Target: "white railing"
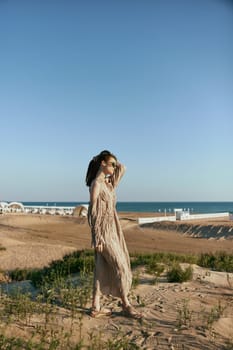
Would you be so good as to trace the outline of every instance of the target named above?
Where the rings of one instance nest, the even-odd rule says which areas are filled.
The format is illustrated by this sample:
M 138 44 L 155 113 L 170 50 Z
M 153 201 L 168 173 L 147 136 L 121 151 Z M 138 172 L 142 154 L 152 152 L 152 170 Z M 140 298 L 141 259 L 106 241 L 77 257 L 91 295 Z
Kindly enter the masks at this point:
M 176 217 L 174 216 L 164 216 L 160 217 L 154 217 L 142 218 L 138 218 L 138 221 L 139 225 L 149 223 L 151 223 L 165 221 L 176 221 Z
M 229 212 L 226 212 L 222 213 L 217 213 L 195 214 L 184 215 L 184 217 L 181 213 L 179 220 L 192 220 L 201 219 L 214 218 L 229 217 Z
M 228 217 L 231 220 L 233 220 L 233 214 L 231 214 L 228 212 L 220 213 L 194 214 L 190 214 L 187 212 L 183 212 L 185 213 L 179 213 L 179 215 L 172 216 L 152 217 L 142 218 L 138 218 L 138 221 L 139 225 L 144 224 L 157 222 L 166 221 L 175 221 L 203 219 L 214 218 Z

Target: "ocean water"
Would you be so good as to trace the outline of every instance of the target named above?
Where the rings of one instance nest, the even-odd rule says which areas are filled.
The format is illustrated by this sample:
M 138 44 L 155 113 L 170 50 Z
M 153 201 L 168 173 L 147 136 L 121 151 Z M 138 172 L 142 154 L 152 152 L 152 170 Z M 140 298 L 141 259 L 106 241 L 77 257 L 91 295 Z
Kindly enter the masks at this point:
M 181 208 L 184 210 L 188 210 L 189 208 L 190 213 L 215 213 L 228 212 L 233 213 L 233 202 L 117 202 L 117 210 L 123 212 L 154 212 L 159 213 L 159 212 L 163 213 L 165 212 L 169 213 L 173 213 L 174 209 Z M 77 206 L 81 204 L 88 204 L 88 202 L 21 202 L 25 205 L 56 206 Z

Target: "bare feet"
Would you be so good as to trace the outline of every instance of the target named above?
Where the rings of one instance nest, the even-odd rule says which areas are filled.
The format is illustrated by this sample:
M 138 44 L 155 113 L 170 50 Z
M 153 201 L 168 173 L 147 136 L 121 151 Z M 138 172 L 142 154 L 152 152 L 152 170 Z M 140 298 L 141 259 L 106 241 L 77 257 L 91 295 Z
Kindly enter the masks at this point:
M 124 316 L 129 317 L 134 319 L 138 319 L 138 320 L 142 319 L 143 315 L 141 313 L 137 312 L 137 310 L 131 305 L 127 305 L 129 306 L 123 306 L 123 312 Z
M 112 310 L 107 308 L 105 308 L 98 310 L 94 308 L 93 307 L 90 311 L 90 316 L 94 318 L 96 318 L 106 316 L 111 316 L 112 312 Z

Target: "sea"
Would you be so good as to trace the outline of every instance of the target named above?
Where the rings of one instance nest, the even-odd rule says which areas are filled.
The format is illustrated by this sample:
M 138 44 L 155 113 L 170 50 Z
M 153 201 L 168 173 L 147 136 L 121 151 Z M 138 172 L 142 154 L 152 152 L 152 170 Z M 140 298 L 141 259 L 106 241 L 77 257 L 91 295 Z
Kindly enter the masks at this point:
M 173 213 L 174 209 L 178 209 L 189 210 L 190 213 L 217 213 L 228 212 L 233 213 L 233 202 L 196 202 L 198 201 L 190 202 L 141 202 L 117 202 L 116 209 L 117 207 L 117 211 L 124 212 L 142 212 L 169 213 Z M 54 206 L 71 207 L 75 207 L 82 204 L 88 204 L 88 202 L 22 202 L 24 205 L 29 206 L 33 205 L 38 206 Z

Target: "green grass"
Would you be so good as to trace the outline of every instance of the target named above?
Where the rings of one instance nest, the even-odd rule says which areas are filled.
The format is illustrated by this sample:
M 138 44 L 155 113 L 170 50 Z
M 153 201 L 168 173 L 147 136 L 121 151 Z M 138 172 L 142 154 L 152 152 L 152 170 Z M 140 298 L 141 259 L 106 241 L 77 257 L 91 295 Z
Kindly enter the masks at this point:
M 23 339 L 18 337 L 8 337 L 4 335 L 0 335 L 0 349 L 9 350 L 140 350 L 141 348 L 134 343 L 129 341 L 129 340 L 121 335 L 118 335 L 107 340 L 105 340 L 103 335 L 93 335 L 93 333 L 90 337 L 89 344 L 86 344 L 82 341 L 72 345 L 72 344 L 62 342 L 59 337 L 54 337 L 49 341 L 41 338 L 40 342 L 36 342 L 33 338 L 28 340 Z
M 233 272 L 233 254 L 228 254 L 224 252 L 218 252 L 214 254 L 213 253 L 209 253 L 201 254 L 198 259 L 197 264 L 203 267 L 209 268 L 213 270 L 227 272 Z
M 184 269 L 181 268 L 180 263 L 179 265 L 176 261 L 173 265 L 170 266 L 167 272 L 167 276 L 168 282 L 175 283 L 180 283 L 192 280 L 193 275 L 193 271 L 190 265 L 189 267 L 188 267 Z
M 143 266 L 148 266 L 152 265 L 156 263 L 160 263 L 169 264 L 173 262 L 189 263 L 191 264 L 195 263 L 196 264 L 198 260 L 198 256 L 197 255 L 185 254 L 180 254 L 172 253 L 160 252 L 162 253 L 142 254 L 131 254 L 131 263 L 132 267 Z
M 10 278 L 14 281 L 31 280 L 33 285 L 36 287 L 40 287 L 44 284 L 52 283 L 54 281 L 76 273 L 92 273 L 94 266 L 94 258 L 93 251 L 84 250 L 78 251 L 64 256 L 63 259 L 54 261 L 47 266 L 41 269 L 16 269 L 9 272 Z
M 160 252 L 162 253 L 142 254 L 131 254 L 131 262 L 132 268 L 139 266 L 145 266 L 149 268 L 154 264 L 159 263 L 163 263 L 169 265 L 176 262 L 179 263 L 183 263 L 196 264 L 202 267 L 210 268 L 212 270 L 228 272 L 233 272 L 233 254 L 227 254 L 229 253 L 219 251 L 215 253 L 191 254 L 183 254 Z
M 37 289 L 37 294 L 32 296 L 28 293 L 24 293 L 17 289 L 11 294 L 0 293 L 0 349 L 7 350 L 105 350 L 131 350 L 139 348 L 129 340 L 125 334 L 118 330 L 106 341 L 104 332 L 90 330 L 89 339 L 84 341 L 82 325 L 83 314 L 81 310 L 85 310 L 87 304 L 91 301 L 94 260 L 93 251 L 78 251 L 68 255 L 61 260 L 54 261 L 45 268 L 39 269 L 21 270 L 17 269 L 9 273 L 11 279 L 17 281 L 29 279 Z M 192 268 L 181 269 L 180 263 L 197 264 L 201 266 L 221 271 L 233 272 L 233 255 L 220 252 L 215 254 L 204 254 L 198 255 L 165 253 L 143 254 L 131 254 L 132 269 L 141 266 L 145 267 L 146 271 L 157 278 L 167 269 L 167 277 L 170 282 L 182 282 L 191 278 L 192 274 Z M 184 324 L 190 326 L 192 322 L 192 311 L 186 302 L 179 307 L 177 321 L 180 326 Z M 5 326 L 16 324 L 20 327 L 26 327 L 31 330 L 26 339 L 4 333 Z M 208 317 L 205 321 L 208 325 L 215 321 L 224 310 L 220 303 L 209 312 Z M 60 308 L 66 312 L 66 317 L 71 320 L 69 328 L 64 329 L 57 321 Z M 71 341 L 74 330 L 77 334 L 77 326 L 79 330 L 79 338 L 75 343 Z M 134 275 L 135 285 L 139 284 L 139 275 Z M 40 321 L 36 326 L 33 320 L 35 315 Z
M 14 281 L 31 280 L 34 287 L 39 287 L 46 283 L 46 284 L 51 283 L 55 280 L 62 279 L 69 275 L 77 273 L 92 273 L 94 268 L 94 256 L 93 251 L 84 250 L 82 251 L 77 251 L 71 254 L 67 255 L 61 260 L 54 261 L 46 267 L 42 269 L 16 269 L 9 272 L 9 276 Z M 131 263 L 132 269 L 139 266 L 145 266 L 147 271 L 153 274 L 157 272 L 159 273 L 158 269 L 164 270 L 162 269 L 161 264 L 169 266 L 175 263 L 183 263 L 196 264 L 203 267 L 218 271 L 233 272 L 233 254 L 228 254 L 224 252 L 208 253 L 197 255 L 185 254 L 167 253 L 161 252 L 163 253 L 143 254 L 131 254 Z

